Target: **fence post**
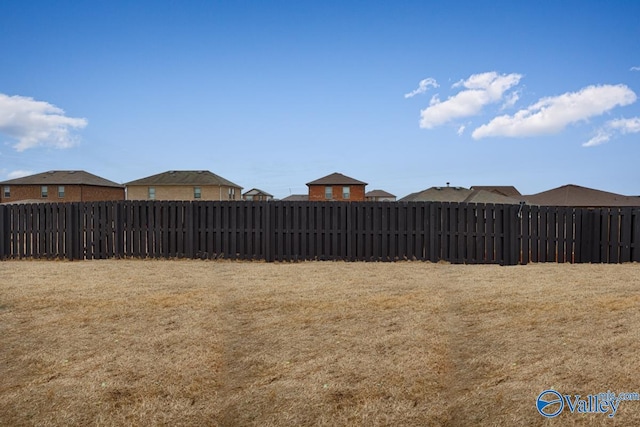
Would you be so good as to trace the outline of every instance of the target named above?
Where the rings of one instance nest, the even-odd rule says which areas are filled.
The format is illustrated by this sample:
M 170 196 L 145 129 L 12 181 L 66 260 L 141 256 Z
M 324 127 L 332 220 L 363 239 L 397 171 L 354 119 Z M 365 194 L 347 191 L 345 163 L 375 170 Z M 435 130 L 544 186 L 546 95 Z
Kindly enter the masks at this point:
M 77 248 L 79 247 L 79 236 L 78 229 L 79 231 L 78 216 L 79 208 L 77 203 L 68 203 L 64 205 L 65 207 L 65 227 L 63 231 L 65 243 L 65 257 L 69 260 L 75 260 L 79 257 Z
M 274 251 L 273 244 L 275 237 L 274 235 L 275 231 L 272 218 L 275 217 L 275 209 L 276 201 L 271 203 L 267 203 L 266 209 L 263 211 L 265 216 L 263 222 L 265 227 L 264 234 L 264 253 L 266 262 L 274 262 Z
M 7 218 L 8 217 L 7 213 L 8 205 L 0 205 L 0 261 L 6 258 L 8 254 L 7 247 L 8 249 L 8 242 L 9 230 Z
M 624 207 L 620 209 L 621 216 L 620 227 L 620 263 L 631 262 L 632 229 L 632 208 L 628 207 Z
M 125 201 L 115 201 L 114 204 L 114 256 L 117 258 L 124 258 L 124 242 L 123 217 L 122 213 L 124 204 L 128 202 Z
M 500 265 L 510 265 L 510 250 L 509 246 L 510 238 L 509 240 L 510 228 L 510 213 L 505 205 L 498 205 L 498 209 L 501 213 L 501 218 L 500 225 L 501 229 L 500 248 L 499 259 Z
M 519 232 L 521 221 L 518 215 L 519 210 L 520 210 L 518 205 L 508 205 L 509 215 L 510 220 L 509 235 L 509 244 L 510 254 L 509 265 L 516 265 L 520 264 L 521 260 L 521 254 L 520 245 L 521 237 Z
M 633 208 L 632 213 L 632 229 L 631 233 L 633 237 L 632 237 L 631 260 L 633 262 L 640 262 L 640 209 Z
M 195 256 L 195 247 L 196 243 L 194 237 L 194 222 L 194 209 L 193 202 L 189 201 L 190 202 L 186 202 L 185 223 L 186 231 L 186 240 L 185 244 L 186 248 L 186 257 L 192 260 Z

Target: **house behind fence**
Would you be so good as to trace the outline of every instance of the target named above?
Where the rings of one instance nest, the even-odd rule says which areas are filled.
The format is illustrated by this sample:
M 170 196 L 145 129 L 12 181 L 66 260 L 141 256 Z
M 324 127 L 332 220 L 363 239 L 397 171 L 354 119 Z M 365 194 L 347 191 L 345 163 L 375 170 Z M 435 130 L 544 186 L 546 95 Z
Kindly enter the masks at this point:
M 81 170 L 71 170 L 67 171 L 53 170 L 6 181 L 0 183 L 1 192 L 0 197 L 0 203 L 20 203 L 73 202 L 108 201 L 126 199 L 124 186 L 103 178 Z

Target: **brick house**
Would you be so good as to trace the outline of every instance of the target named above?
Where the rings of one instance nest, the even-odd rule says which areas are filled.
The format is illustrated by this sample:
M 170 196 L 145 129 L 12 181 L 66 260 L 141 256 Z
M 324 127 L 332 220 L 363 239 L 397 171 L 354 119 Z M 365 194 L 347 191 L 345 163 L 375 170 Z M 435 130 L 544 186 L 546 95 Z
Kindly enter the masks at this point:
M 124 186 L 81 170 L 59 171 L 54 170 L 15 179 L 0 182 L 0 203 L 29 202 L 37 203 L 46 202 L 83 202 L 125 200 Z
M 308 196 L 308 201 L 365 201 L 365 187 L 367 183 L 354 179 L 339 173 L 334 173 L 306 184 L 309 191 Z
M 125 183 L 127 200 L 174 200 L 178 201 L 197 200 L 209 201 L 228 200 L 241 200 L 241 193 L 242 187 L 209 171 L 203 170 L 195 171 L 169 171 Z

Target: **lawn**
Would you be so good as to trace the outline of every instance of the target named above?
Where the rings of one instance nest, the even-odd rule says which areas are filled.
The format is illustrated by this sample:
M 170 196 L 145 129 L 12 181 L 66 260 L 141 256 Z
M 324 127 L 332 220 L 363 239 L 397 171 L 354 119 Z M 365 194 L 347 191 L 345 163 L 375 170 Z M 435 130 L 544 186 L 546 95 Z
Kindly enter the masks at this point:
M 585 396 L 602 392 L 640 392 L 638 357 L 640 353 L 640 264 L 606 265 L 537 264 L 513 267 L 452 265 L 415 262 L 379 263 L 310 262 L 280 263 L 209 261 L 108 260 L 104 261 L 0 261 L 0 426 L 47 425 L 108 426 L 115 425 L 324 426 L 565 425 L 640 426 L 640 401 L 621 402 L 613 420 L 602 414 L 577 414 L 566 409 L 556 418 L 548 420 L 536 411 L 536 399 L 542 391 L 552 388 L 565 394 Z

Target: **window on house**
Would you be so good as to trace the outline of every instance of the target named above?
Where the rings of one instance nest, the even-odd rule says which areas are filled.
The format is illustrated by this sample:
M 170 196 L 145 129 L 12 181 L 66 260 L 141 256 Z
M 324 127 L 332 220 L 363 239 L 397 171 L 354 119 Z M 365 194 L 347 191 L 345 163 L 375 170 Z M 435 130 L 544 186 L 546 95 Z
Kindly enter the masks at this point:
M 155 199 L 156 195 L 155 191 L 155 187 L 148 187 L 148 199 L 153 200 Z
M 235 198 L 235 188 L 229 188 L 228 192 L 229 196 L 229 200 L 234 200 Z
M 48 187 L 46 186 L 41 186 L 41 197 L 43 198 L 47 198 L 48 196 Z
M 194 199 L 201 199 L 201 188 L 199 187 L 194 187 Z
M 326 186 L 325 189 L 325 199 L 332 199 L 333 196 L 332 191 L 332 187 L 330 186 Z
M 350 187 L 348 186 L 344 186 L 342 192 L 342 198 L 345 199 L 350 199 Z
M 65 194 L 65 187 L 63 186 L 58 186 L 58 197 L 60 198 L 64 198 Z
M 10 198 L 10 186 L 5 186 L 4 189 L 4 197 L 6 198 Z

